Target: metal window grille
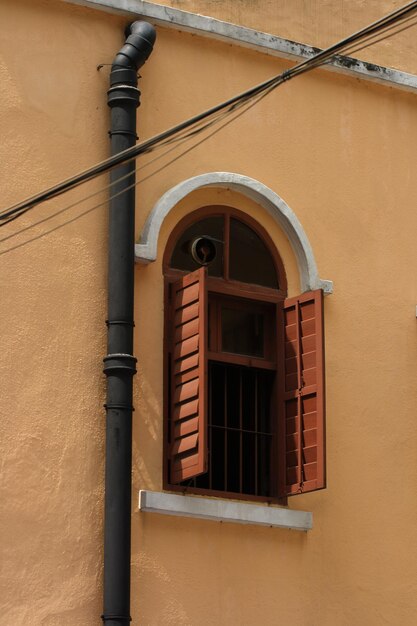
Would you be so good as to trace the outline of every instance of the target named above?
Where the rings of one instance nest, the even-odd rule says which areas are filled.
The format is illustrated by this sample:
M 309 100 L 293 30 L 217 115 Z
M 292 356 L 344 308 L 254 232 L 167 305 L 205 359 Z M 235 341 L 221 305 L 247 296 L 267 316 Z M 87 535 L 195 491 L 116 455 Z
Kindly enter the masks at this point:
M 271 496 L 271 468 L 273 435 L 270 406 L 274 373 L 269 371 L 214 362 L 209 362 L 209 388 L 208 425 L 209 465 L 208 472 L 189 481 L 184 481 L 184 486 L 225 492 L 261 496 Z

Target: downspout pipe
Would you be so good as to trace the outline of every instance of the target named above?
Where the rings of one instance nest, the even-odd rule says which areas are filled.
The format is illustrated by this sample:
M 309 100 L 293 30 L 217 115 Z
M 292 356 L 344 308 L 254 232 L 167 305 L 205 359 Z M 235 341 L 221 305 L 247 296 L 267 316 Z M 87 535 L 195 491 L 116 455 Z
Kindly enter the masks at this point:
M 111 195 L 118 196 L 110 200 L 109 216 L 108 271 L 108 332 L 107 355 L 104 359 L 104 372 L 107 378 L 106 425 L 105 512 L 104 525 L 104 596 L 102 621 L 107 626 L 127 626 L 130 622 L 131 497 L 132 444 L 133 377 L 136 372 L 136 359 L 133 355 L 135 204 L 135 187 L 130 188 L 135 182 L 135 160 L 110 171 L 110 183 L 123 176 L 127 177 L 111 186 Z M 154 27 L 146 22 L 138 21 L 130 25 L 126 31 L 127 40 L 114 59 L 110 75 L 110 87 L 108 91 L 108 105 L 111 110 L 111 126 L 110 135 L 112 156 L 136 144 L 136 110 L 139 105 L 138 77 L 137 72 L 151 54 L 156 36 Z

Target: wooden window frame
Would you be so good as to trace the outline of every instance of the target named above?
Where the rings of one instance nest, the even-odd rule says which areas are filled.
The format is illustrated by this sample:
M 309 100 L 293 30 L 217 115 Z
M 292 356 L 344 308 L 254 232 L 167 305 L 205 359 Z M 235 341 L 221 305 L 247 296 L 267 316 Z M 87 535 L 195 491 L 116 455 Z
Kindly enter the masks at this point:
M 165 311 L 169 310 L 169 297 L 171 284 L 190 272 L 169 267 L 174 247 L 182 232 L 196 222 L 207 217 L 224 217 L 224 240 L 223 277 L 206 276 L 206 284 L 208 300 L 219 302 L 234 299 L 262 306 L 274 306 L 275 332 L 275 342 L 276 358 L 267 359 L 224 353 L 218 350 L 207 350 L 207 360 L 267 369 L 276 371 L 271 410 L 277 416 L 281 409 L 283 396 L 282 381 L 285 376 L 284 359 L 279 356 L 284 351 L 284 327 L 282 323 L 287 293 L 287 282 L 283 263 L 270 237 L 256 221 L 240 211 L 231 207 L 216 205 L 202 208 L 188 215 L 180 221 L 174 229 L 167 244 L 163 261 Z M 163 488 L 170 491 L 190 493 L 249 501 L 287 504 L 287 495 L 294 495 L 301 492 L 293 490 L 286 495 L 282 495 L 283 467 L 283 448 L 285 436 L 282 431 L 285 427 L 283 418 L 275 420 L 276 433 L 271 450 L 271 464 L 273 480 L 272 490 L 270 496 L 263 496 L 224 491 L 173 484 L 169 481 L 168 468 L 168 410 L 170 399 L 168 379 L 169 364 L 168 357 L 170 346 L 170 323 L 169 316 L 165 314 L 164 331 L 164 415 L 163 430 L 164 442 L 163 465 Z M 254 230 L 265 244 L 273 259 L 278 279 L 278 289 L 229 279 L 229 245 L 230 221 L 232 217 L 241 221 Z M 325 487 L 325 475 L 320 488 Z
M 269 304 L 262 300 L 245 300 L 236 296 L 230 297 L 209 291 L 208 299 L 210 310 L 209 318 L 210 336 L 207 355 L 209 360 L 263 369 L 276 370 L 277 364 L 276 353 L 277 355 L 277 346 L 275 346 L 273 338 L 276 334 L 274 328 L 275 313 L 273 309 L 273 304 Z M 221 309 L 224 304 L 231 308 L 242 309 L 260 313 L 264 316 L 265 323 L 263 345 L 264 343 L 264 356 L 260 357 L 224 351 L 222 348 L 221 331 L 222 332 Z
M 209 300 L 214 300 L 218 302 L 234 300 L 247 301 L 249 307 L 251 302 L 256 306 L 274 306 L 275 320 L 278 316 L 278 310 L 284 301 L 287 293 L 287 282 L 283 263 L 268 233 L 254 220 L 249 216 L 235 208 L 221 205 L 204 207 L 189 214 L 179 222 L 172 232 L 166 247 L 163 261 L 165 310 L 170 311 L 170 285 L 188 274 L 189 270 L 181 270 L 170 267 L 170 262 L 175 245 L 181 234 L 194 223 L 207 217 L 224 217 L 223 277 L 206 276 L 206 283 Z M 229 279 L 230 221 L 232 217 L 248 225 L 262 240 L 270 253 L 274 263 L 279 285 L 278 289 Z M 168 469 L 169 448 L 168 437 L 168 410 L 170 398 L 169 362 L 168 358 L 170 347 L 170 322 L 169 315 L 165 315 L 164 336 L 164 418 L 163 433 L 164 441 L 163 464 L 163 489 L 184 493 L 190 493 L 259 502 L 287 504 L 286 497 L 279 498 L 277 494 L 278 485 L 274 486 L 275 493 L 268 496 L 261 496 L 172 484 L 169 480 Z M 259 358 L 208 350 L 207 356 L 209 360 L 261 368 L 277 371 L 277 359 Z M 279 445 L 277 433 L 271 449 L 271 465 L 276 471 L 278 466 L 277 459 Z M 275 380 L 271 402 L 271 411 L 276 412 L 278 405 L 278 386 Z M 276 338 L 275 353 L 278 354 L 280 337 L 274 332 Z M 274 475 L 274 484 L 278 479 Z
M 182 275 L 187 274 L 190 270 L 178 270 L 170 267 L 170 261 L 177 241 L 183 231 L 198 221 L 208 217 L 224 217 L 224 247 L 223 251 L 224 263 L 224 272 L 222 278 L 208 276 L 208 290 L 233 295 L 233 292 L 240 297 L 256 298 L 252 293 L 259 295 L 259 299 L 265 297 L 265 301 L 276 301 L 280 296 L 283 300 L 287 294 L 287 283 L 284 265 L 272 240 L 267 232 L 253 218 L 233 207 L 220 205 L 210 205 L 194 211 L 183 218 L 172 231 L 166 246 L 163 259 L 163 271 L 165 278 L 175 280 Z M 230 279 L 229 274 L 230 222 L 231 217 L 239 220 L 251 228 L 264 243 L 270 254 L 274 263 L 279 283 L 278 289 L 272 288 L 250 283 L 246 283 Z

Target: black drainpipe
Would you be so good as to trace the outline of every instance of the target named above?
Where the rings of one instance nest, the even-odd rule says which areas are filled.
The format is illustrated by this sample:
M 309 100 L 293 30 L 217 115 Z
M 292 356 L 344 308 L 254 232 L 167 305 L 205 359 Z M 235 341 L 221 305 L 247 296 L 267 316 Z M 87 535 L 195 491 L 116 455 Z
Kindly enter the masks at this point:
M 135 188 L 125 189 L 135 182 L 135 160 L 110 171 L 110 182 L 128 174 L 132 174 L 110 188 L 112 195 L 125 191 L 110 201 L 109 218 L 108 289 L 108 338 L 107 355 L 104 359 L 104 371 L 107 377 L 105 501 L 104 540 L 104 599 L 102 621 L 109 626 L 127 626 L 131 620 L 130 613 L 131 490 L 132 448 L 132 399 L 133 377 L 136 372 L 136 359 L 133 354 L 134 258 L 135 228 Z M 154 28 L 149 23 L 137 21 L 127 28 L 125 44 L 115 57 L 111 68 L 108 104 L 111 109 L 111 156 L 136 144 L 136 109 L 139 105 L 139 96 L 137 72 L 151 54 L 156 35 Z

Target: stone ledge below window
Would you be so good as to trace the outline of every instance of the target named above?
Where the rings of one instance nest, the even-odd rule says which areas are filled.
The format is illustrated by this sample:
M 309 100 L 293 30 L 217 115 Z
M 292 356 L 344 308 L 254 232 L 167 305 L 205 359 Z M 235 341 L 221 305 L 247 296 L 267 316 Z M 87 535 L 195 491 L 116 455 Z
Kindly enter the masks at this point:
M 159 513 L 167 515 L 182 516 L 216 521 L 259 525 L 305 531 L 311 530 L 313 525 L 313 518 L 312 513 L 273 506 L 243 503 L 235 501 L 227 501 L 219 499 L 185 495 L 179 495 L 170 493 L 141 490 L 139 494 L 139 510 L 143 512 Z

